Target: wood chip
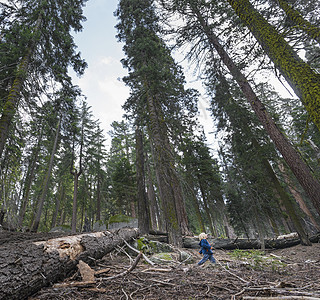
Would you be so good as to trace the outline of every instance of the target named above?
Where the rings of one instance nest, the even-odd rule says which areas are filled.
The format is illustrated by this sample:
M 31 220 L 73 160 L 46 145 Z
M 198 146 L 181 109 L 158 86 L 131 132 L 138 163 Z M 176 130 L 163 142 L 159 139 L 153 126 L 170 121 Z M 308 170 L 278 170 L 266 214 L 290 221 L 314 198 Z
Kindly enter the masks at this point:
M 95 276 L 94 278 L 95 272 L 88 264 L 87 264 L 81 260 L 80 260 L 77 266 L 80 272 L 82 279 L 83 282 L 90 282 L 95 281 Z

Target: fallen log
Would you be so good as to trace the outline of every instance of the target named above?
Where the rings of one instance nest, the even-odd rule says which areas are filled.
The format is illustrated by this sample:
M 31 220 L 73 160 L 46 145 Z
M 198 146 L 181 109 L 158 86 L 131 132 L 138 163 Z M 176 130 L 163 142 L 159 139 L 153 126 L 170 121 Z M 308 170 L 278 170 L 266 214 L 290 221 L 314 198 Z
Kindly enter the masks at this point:
M 259 240 L 251 240 L 239 238 L 235 240 L 229 239 L 210 239 L 209 237 L 210 244 L 216 249 L 234 250 L 235 249 L 261 249 L 261 244 Z M 300 243 L 300 239 L 288 239 L 284 240 L 265 240 L 265 249 L 276 249 L 285 248 L 297 245 Z M 195 249 L 199 248 L 199 240 L 196 238 L 191 238 L 189 237 L 184 239 L 184 248 L 191 248 Z
M 12 300 L 21 299 L 27 299 L 27 297 L 35 293 L 43 287 L 48 286 L 70 275 L 77 267 L 80 260 L 89 263 L 94 259 L 99 259 L 111 251 L 117 246 L 138 236 L 138 230 L 133 228 L 119 228 L 121 229 L 111 231 L 90 233 L 63 237 L 52 239 L 47 241 L 33 242 L 23 242 L 7 245 L 1 245 L 0 250 L 0 299 Z
M 227 250 L 242 249 L 260 249 L 261 245 L 260 241 L 255 239 L 250 240 L 241 238 L 231 239 L 223 239 L 215 238 L 211 239 L 209 238 L 210 243 L 212 244 L 215 249 L 223 249 Z M 265 239 L 265 249 L 279 249 L 291 247 L 300 244 L 300 238 L 288 238 L 286 239 Z M 183 240 L 184 248 L 190 248 L 195 249 L 199 248 L 199 241 L 197 237 L 185 237 Z M 309 238 L 312 243 L 318 243 L 320 239 L 320 232 L 316 235 Z
M 165 232 L 157 230 L 151 230 L 150 229 L 149 234 L 153 235 L 157 235 L 164 236 L 168 237 L 168 234 Z
M 168 236 L 166 235 L 159 235 L 157 234 L 155 235 L 151 233 L 150 233 L 146 235 L 143 235 L 149 240 L 155 241 L 163 243 L 168 243 Z

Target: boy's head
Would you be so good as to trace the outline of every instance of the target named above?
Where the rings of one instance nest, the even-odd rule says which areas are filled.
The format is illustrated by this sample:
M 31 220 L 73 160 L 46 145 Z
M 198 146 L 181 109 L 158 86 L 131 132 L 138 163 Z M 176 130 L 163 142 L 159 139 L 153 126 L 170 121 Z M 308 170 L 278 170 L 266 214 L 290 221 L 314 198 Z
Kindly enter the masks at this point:
M 199 240 L 201 241 L 203 239 L 207 239 L 207 234 L 205 233 L 200 233 L 199 236 Z

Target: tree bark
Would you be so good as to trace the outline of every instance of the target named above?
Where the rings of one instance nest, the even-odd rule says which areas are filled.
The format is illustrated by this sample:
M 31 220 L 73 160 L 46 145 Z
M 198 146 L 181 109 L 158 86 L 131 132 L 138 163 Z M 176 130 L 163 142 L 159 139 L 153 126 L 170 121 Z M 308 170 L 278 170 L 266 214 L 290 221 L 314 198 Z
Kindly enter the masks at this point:
M 18 228 L 21 228 L 23 223 L 28 204 L 29 200 L 29 195 L 31 187 L 31 184 L 34 177 L 36 166 L 37 159 L 40 149 L 40 143 L 42 139 L 43 127 L 41 127 L 41 131 L 39 136 L 38 139 L 37 145 L 32 151 L 32 152 L 29 163 L 23 190 L 23 196 L 20 209 L 19 212 Z
M 71 229 L 72 233 L 76 233 L 77 221 L 77 203 L 78 183 L 79 177 L 80 177 L 83 171 L 82 166 L 83 146 L 84 130 L 84 122 L 82 119 L 81 134 L 80 152 L 79 154 L 80 158 L 79 159 L 79 171 L 76 170 L 76 168 L 73 168 L 74 160 L 74 151 L 73 153 L 72 164 L 70 172 L 73 175 L 74 179 L 74 184 L 73 203 L 72 212 Z M 74 150 L 74 144 L 73 146 L 73 152 Z
M 301 217 L 297 214 L 294 206 L 289 196 L 281 185 L 272 167 L 267 159 L 262 158 L 262 162 L 269 177 L 271 181 L 279 196 L 281 203 L 285 208 L 291 220 L 294 225 L 295 229 L 298 233 L 300 238 L 303 245 L 311 245 L 304 228 L 302 224 L 303 224 Z M 260 151 L 260 145 L 256 139 L 252 139 L 253 144 L 259 153 Z
M 100 221 L 101 217 L 101 185 L 100 180 L 101 182 L 100 175 L 100 170 L 98 170 L 97 179 L 97 197 L 96 214 L 96 221 Z M 99 159 L 98 166 L 100 166 L 100 157 Z
M 194 189 L 193 180 L 191 175 L 191 171 L 189 167 L 187 166 L 186 165 L 187 170 L 186 175 L 186 181 L 187 189 L 191 195 L 190 198 L 191 196 L 192 205 L 194 209 L 194 212 L 197 218 L 199 224 L 199 228 L 201 232 L 205 232 L 205 228 L 203 220 L 200 209 L 199 202 L 196 196 Z
M 312 24 L 303 18 L 299 11 L 294 9 L 292 5 L 290 5 L 287 1 L 283 0 L 278 0 L 278 3 L 280 7 L 285 13 L 288 18 L 296 25 L 311 38 L 318 42 L 320 45 L 320 28 Z
M 149 210 L 151 225 L 151 229 L 156 230 L 158 230 L 163 229 L 161 225 L 161 219 L 160 215 L 159 206 L 157 202 L 156 196 L 152 179 L 151 169 L 150 168 L 148 160 L 147 162 L 147 176 L 146 180 L 147 186 L 147 194 L 149 206 Z
M 60 182 L 57 194 L 56 195 L 55 211 L 53 213 L 52 217 L 51 228 L 54 228 L 56 226 L 58 213 L 59 212 L 61 200 L 63 199 L 65 190 L 62 182 Z
M 73 201 L 72 214 L 71 229 L 72 233 L 76 233 L 77 228 L 77 198 L 78 186 L 78 182 L 79 178 L 82 173 L 82 169 L 81 169 L 77 172 L 78 171 L 74 171 L 70 174 L 72 174 L 74 178 L 74 186 Z
M 155 99 L 152 95 L 147 95 L 147 99 L 150 121 L 148 125 L 149 133 L 151 138 L 154 162 L 155 162 L 155 169 L 156 175 L 162 207 L 164 213 L 169 243 L 179 247 L 182 247 L 182 230 L 181 218 L 178 214 L 181 212 L 177 209 L 179 204 L 176 198 L 177 192 L 174 192 L 174 187 L 172 183 L 176 180 L 172 179 L 175 175 L 172 170 L 173 164 L 171 149 L 163 120 L 161 110 L 157 107 Z
M 208 220 L 208 224 L 212 235 L 216 235 L 216 234 L 215 230 L 213 226 L 213 222 L 209 207 L 206 194 L 200 177 L 197 175 L 199 185 L 201 194 L 202 196 L 204 207 L 205 213 Z
M 10 125 L 20 101 L 20 96 L 22 88 L 28 72 L 28 67 L 35 48 L 37 35 L 38 35 L 42 20 L 42 14 L 40 14 L 36 24 L 33 32 L 34 36 L 30 43 L 29 47 L 26 51 L 26 53 L 22 60 L 18 66 L 15 79 L 9 93 L 7 100 L 4 104 L 2 110 L 2 114 L 0 120 L 0 158 L 1 158 L 8 135 Z
M 60 131 L 60 126 L 61 122 L 59 118 L 56 130 L 55 138 L 52 150 L 48 168 L 44 181 L 42 188 L 42 192 L 37 207 L 37 213 L 31 231 L 36 232 L 37 232 L 39 225 L 43 207 L 47 193 L 49 185 L 49 180 L 51 176 L 51 173 L 53 166 L 54 159 L 58 143 L 58 139 Z
M 138 226 L 142 234 L 150 232 L 149 231 L 150 219 L 150 215 L 149 204 L 147 200 L 145 181 L 144 155 L 143 150 L 143 137 L 140 129 L 137 124 L 135 133 L 136 139 L 136 171 L 137 187 L 138 209 Z
M 256 9 L 252 5 L 249 0 L 227 0 L 239 17 L 246 25 L 269 57 L 296 94 L 301 100 L 316 126 L 320 129 L 320 108 L 319 104 L 320 100 L 320 76 L 306 63 L 302 60 L 286 41 L 277 31 L 274 27 L 270 25 Z
M 317 230 L 318 231 L 320 232 L 320 226 L 315 219 L 312 213 L 309 209 L 301 195 L 296 189 L 293 185 L 288 175 L 285 170 L 285 168 L 283 164 L 278 164 L 279 170 L 280 170 L 289 189 L 291 193 L 300 207 L 303 212 L 307 215 L 314 226 Z
M 76 269 L 78 262 L 81 260 L 88 263 L 92 262 L 91 258 L 100 259 L 106 254 L 113 250 L 114 247 L 123 245 L 123 240 L 127 241 L 138 236 L 138 229 L 123 228 L 118 230 L 103 232 L 84 234 L 58 238 L 46 241 L 36 242 L 18 242 L 14 247 L 8 243 L 0 248 L 0 263 L 1 267 L 0 282 L 0 300 L 15 300 L 26 299 L 31 295 L 35 293 L 43 287 L 48 286 L 67 276 Z

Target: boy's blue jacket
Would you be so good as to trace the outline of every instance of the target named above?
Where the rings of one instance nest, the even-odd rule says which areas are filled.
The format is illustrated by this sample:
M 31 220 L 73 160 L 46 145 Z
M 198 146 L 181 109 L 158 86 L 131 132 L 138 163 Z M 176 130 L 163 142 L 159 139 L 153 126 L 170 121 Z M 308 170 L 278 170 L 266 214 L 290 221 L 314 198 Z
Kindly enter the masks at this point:
M 206 239 L 202 239 L 199 244 L 199 245 L 201 248 L 202 249 L 198 252 L 201 254 L 213 254 L 213 253 L 211 249 L 211 245 L 209 243 Z

